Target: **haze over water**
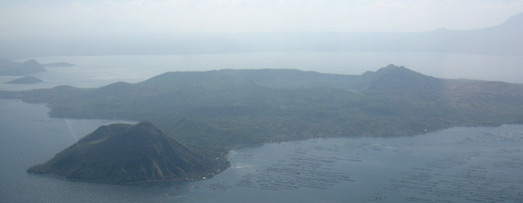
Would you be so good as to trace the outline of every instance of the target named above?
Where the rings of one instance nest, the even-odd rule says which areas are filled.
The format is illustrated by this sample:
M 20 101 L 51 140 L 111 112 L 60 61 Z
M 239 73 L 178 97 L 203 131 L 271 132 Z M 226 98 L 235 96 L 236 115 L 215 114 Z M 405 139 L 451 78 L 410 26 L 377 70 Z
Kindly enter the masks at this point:
M 169 71 L 203 71 L 223 69 L 295 69 L 328 73 L 357 75 L 393 64 L 438 78 L 500 81 L 523 84 L 523 0 L 471 0 L 467 1 L 401 0 L 283 0 L 275 1 L 253 0 L 89 0 L 61 1 L 20 0 L 16 1 L 0 1 L 0 58 L 21 62 L 35 57 L 40 63 L 68 62 L 76 65 L 69 67 L 46 67 L 47 71 L 31 74 L 44 82 L 33 84 L 5 84 L 19 76 L 0 76 L 0 90 L 18 91 L 67 85 L 88 88 L 95 88 L 121 81 L 135 83 Z M 136 121 L 59 119 L 47 116 L 49 110 L 44 104 L 29 104 L 16 100 L 0 100 L 0 202 L 381 202 L 523 202 L 523 125 L 506 125 L 499 127 L 454 128 L 426 134 L 391 138 L 347 138 L 317 139 L 243 147 L 230 152 L 231 167 L 214 177 L 206 180 L 165 185 L 125 186 L 74 182 L 27 174 L 27 168 L 44 162 L 99 126 L 118 122 L 131 123 Z
M 519 64 L 523 64 L 523 58 L 515 56 L 493 56 L 469 54 L 443 53 L 381 52 L 267 52 L 247 53 L 160 55 L 122 55 L 100 56 L 60 56 L 35 58 L 42 63 L 65 62 L 76 64 L 71 67 L 46 67 L 47 71 L 33 75 L 43 80 L 44 83 L 20 85 L 4 84 L 0 85 L 0 90 L 24 90 L 44 87 L 49 88 L 59 85 L 69 85 L 77 87 L 99 87 L 113 83 L 123 81 L 132 83 L 139 82 L 163 73 L 173 71 L 205 71 L 223 69 L 295 69 L 328 73 L 358 75 L 368 71 L 374 71 L 389 64 L 401 65 L 418 72 L 431 76 L 450 79 L 456 79 L 460 78 L 518 83 L 523 83 L 523 70 Z M 17 78 L 16 76 L 1 76 L 0 83 L 4 83 Z

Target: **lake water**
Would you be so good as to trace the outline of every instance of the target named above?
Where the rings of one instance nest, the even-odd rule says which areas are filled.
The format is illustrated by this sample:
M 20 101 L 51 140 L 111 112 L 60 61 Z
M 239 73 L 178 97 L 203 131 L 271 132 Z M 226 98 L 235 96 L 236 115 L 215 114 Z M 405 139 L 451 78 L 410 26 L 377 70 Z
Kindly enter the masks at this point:
M 347 138 L 317 139 L 294 142 L 277 143 L 246 147 L 232 151 L 229 156 L 232 166 L 219 175 L 207 180 L 156 186 L 120 186 L 66 181 L 48 177 L 26 174 L 25 170 L 33 165 L 45 162 L 58 152 L 75 142 L 79 137 L 92 131 L 101 125 L 124 121 L 57 119 L 47 117 L 48 108 L 41 104 L 29 104 L 14 100 L 0 100 L 0 168 L 0 202 L 247 202 L 323 202 L 366 202 L 410 202 L 523 202 L 523 125 L 508 125 L 499 127 L 455 128 L 419 136 L 390 138 Z
M 509 125 L 492 128 L 454 128 L 419 136 L 390 138 L 351 138 L 317 139 L 295 142 L 277 143 L 246 147 L 232 151 L 229 156 L 232 166 L 217 176 L 207 180 L 154 186 L 123 186 L 73 182 L 28 174 L 24 171 L 33 165 L 42 163 L 101 125 L 128 121 L 57 119 L 47 117 L 48 108 L 42 104 L 28 104 L 15 100 L 0 100 L 0 202 L 271 202 L 451 202 L 523 202 L 523 125 Z M 406 66 L 420 72 L 437 76 L 468 74 L 480 79 L 503 77 L 522 82 L 516 65 L 523 64 L 523 59 L 486 56 L 451 54 L 368 53 L 355 52 L 345 53 L 305 52 L 301 53 L 266 53 L 203 55 L 129 56 L 49 57 L 37 59 L 43 63 L 63 61 L 78 64 L 72 67 L 49 67 L 47 72 L 35 74 L 45 82 L 31 85 L 11 85 L 2 83 L 15 77 L 0 76 L 0 90 L 19 90 L 49 87 L 64 84 L 82 87 L 97 87 L 118 81 L 137 82 L 167 71 L 206 70 L 229 68 L 294 68 L 336 73 L 359 74 L 367 70 L 375 70 L 390 63 Z M 499 70 L 490 76 L 482 73 L 493 70 Z M 423 63 L 430 59 L 433 63 Z M 494 66 L 498 62 L 502 65 Z

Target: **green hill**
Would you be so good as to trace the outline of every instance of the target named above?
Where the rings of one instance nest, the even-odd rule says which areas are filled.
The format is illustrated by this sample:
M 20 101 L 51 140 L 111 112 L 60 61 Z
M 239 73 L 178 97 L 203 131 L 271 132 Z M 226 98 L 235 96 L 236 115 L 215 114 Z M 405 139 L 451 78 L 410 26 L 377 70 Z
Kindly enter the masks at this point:
M 227 166 L 226 162 L 218 159 L 208 159 L 189 150 L 184 146 L 168 137 L 149 122 L 142 122 L 135 125 L 121 124 L 115 124 L 107 126 L 102 126 L 73 145 L 59 153 L 55 157 L 44 164 L 35 166 L 27 170 L 29 173 L 44 174 L 64 178 L 68 180 L 109 183 L 116 184 L 129 184 L 153 182 L 181 181 L 199 179 L 212 176 L 217 171 Z
M 135 84 L 121 82 L 98 88 L 87 89 L 61 86 L 55 88 L 15 92 L 0 91 L 0 98 L 22 99 L 27 102 L 47 103 L 51 109 L 50 115 L 54 117 L 75 118 L 94 118 L 140 120 L 150 121 L 173 139 L 181 143 L 190 150 L 209 158 L 224 157 L 233 148 L 244 145 L 321 137 L 370 136 L 382 137 L 415 135 L 456 126 L 478 126 L 523 123 L 523 85 L 497 82 L 466 80 L 450 80 L 431 77 L 410 70 L 404 67 L 390 65 L 375 72 L 370 72 L 360 75 L 339 75 L 293 70 L 225 70 L 201 72 L 178 72 L 166 73 Z

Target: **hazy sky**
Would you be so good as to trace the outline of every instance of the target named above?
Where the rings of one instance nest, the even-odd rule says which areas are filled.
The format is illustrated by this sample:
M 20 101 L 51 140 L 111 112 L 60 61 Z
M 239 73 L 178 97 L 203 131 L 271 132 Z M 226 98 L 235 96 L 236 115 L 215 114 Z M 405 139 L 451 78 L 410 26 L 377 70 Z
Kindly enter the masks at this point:
M 508 18 L 523 11 L 523 0 L 343 0 L 187 0 L 106 0 L 78 0 L 74 1 L 58 0 L 0 0 L 0 26 L 7 28 L 54 28 L 58 31 L 64 28 L 95 32 L 133 32 L 138 33 L 161 32 L 272 32 L 309 31 L 428 31 L 440 28 L 459 30 L 480 28 L 498 25 Z

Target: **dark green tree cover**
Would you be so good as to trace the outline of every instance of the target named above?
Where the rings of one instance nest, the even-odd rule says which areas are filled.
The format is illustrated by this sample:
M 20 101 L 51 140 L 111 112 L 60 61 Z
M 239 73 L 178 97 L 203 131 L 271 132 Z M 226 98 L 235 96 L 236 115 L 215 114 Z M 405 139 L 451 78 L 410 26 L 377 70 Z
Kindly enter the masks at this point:
M 523 85 L 498 82 L 438 79 L 415 72 L 403 67 L 390 65 L 375 72 L 368 72 L 358 76 L 327 74 L 294 70 L 225 70 L 201 72 L 173 72 L 162 74 L 142 82 L 132 84 L 121 82 L 94 89 L 83 89 L 65 86 L 20 92 L 0 92 L 0 98 L 17 98 L 29 102 L 47 103 L 51 109 L 50 115 L 54 117 L 146 120 L 151 122 L 174 139 L 203 156 L 210 157 L 223 157 L 233 148 L 243 145 L 323 137 L 360 136 L 392 136 L 415 135 L 456 126 L 477 126 L 523 123 Z
M 205 158 L 189 150 L 185 147 L 167 136 L 148 122 L 142 122 L 135 125 L 123 124 L 115 124 L 107 126 L 102 126 L 93 132 L 87 135 L 73 145 L 59 153 L 55 157 L 44 164 L 35 166 L 26 171 L 32 173 L 50 175 L 70 180 L 120 184 L 129 184 L 193 180 L 211 176 L 228 166 L 225 160 Z

